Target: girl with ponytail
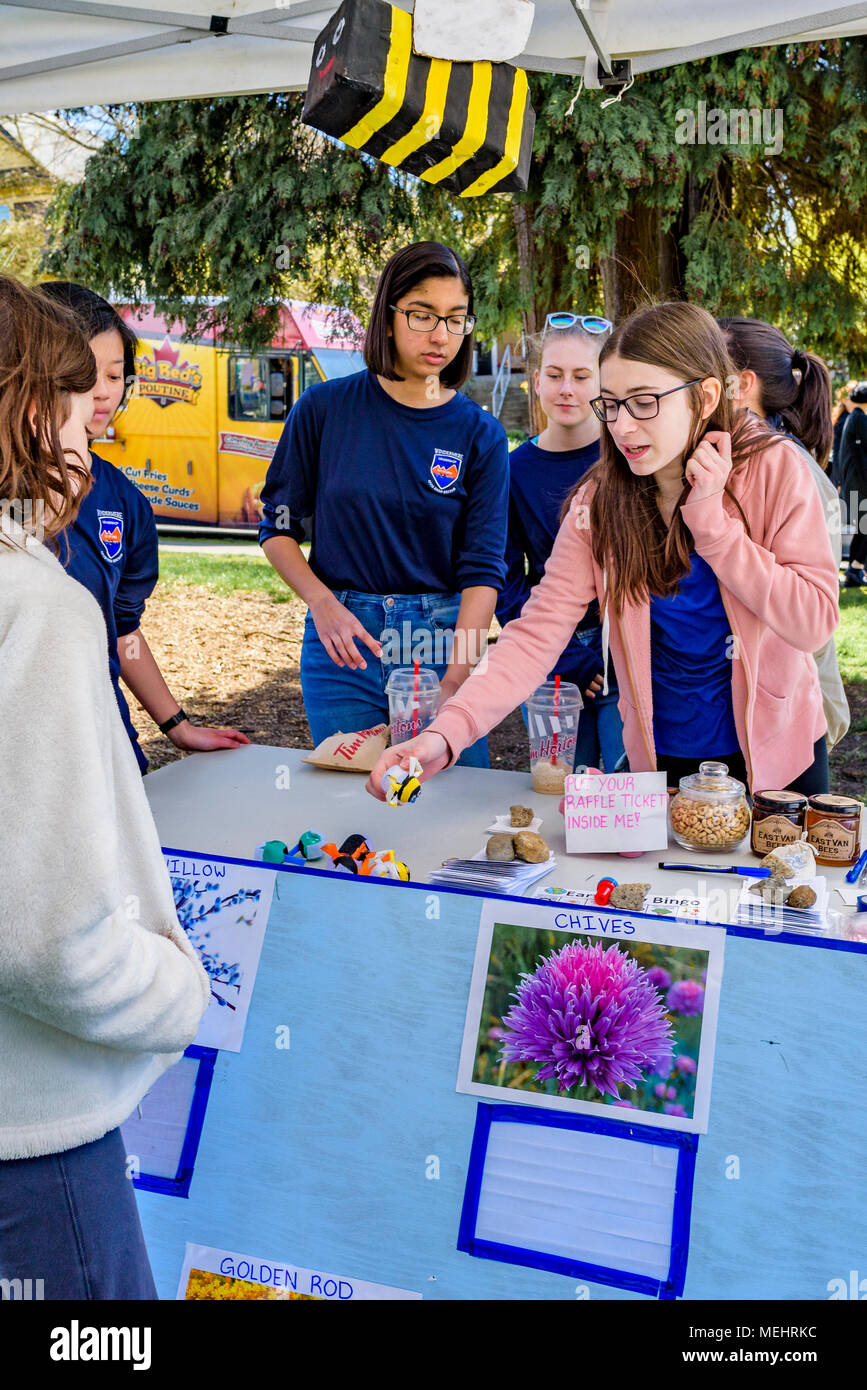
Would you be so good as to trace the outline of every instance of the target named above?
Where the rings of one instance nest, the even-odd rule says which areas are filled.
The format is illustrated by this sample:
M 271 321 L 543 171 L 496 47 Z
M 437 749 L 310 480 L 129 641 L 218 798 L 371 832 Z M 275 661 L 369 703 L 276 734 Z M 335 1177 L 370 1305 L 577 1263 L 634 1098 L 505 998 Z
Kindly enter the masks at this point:
M 840 502 L 837 487 L 826 469 L 835 432 L 831 412 L 831 379 L 826 365 L 815 355 L 793 347 L 778 328 L 763 321 L 747 318 L 718 319 L 738 375 L 734 401 L 801 445 L 821 498 L 832 551 L 839 570 L 843 558 Z M 850 725 L 850 713 L 832 638 L 814 654 L 819 674 L 827 725 L 827 740 L 829 749 L 842 739 Z
M 793 347 L 780 329 L 769 323 L 752 318 L 735 317 L 718 319 L 739 379 L 735 401 L 768 421 L 771 427 L 800 441 L 822 470 L 826 470 L 833 440 L 831 377 L 825 364 L 816 354 Z

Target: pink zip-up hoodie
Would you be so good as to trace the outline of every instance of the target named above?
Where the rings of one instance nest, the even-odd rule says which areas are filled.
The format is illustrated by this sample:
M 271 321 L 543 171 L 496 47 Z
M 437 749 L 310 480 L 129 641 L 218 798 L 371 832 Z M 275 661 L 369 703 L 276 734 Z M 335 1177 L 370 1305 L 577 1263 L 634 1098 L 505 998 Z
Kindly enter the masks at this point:
M 827 730 L 814 653 L 831 637 L 839 622 L 838 579 L 820 496 L 806 461 L 795 444 L 784 440 L 773 443 L 730 475 L 729 483 L 749 524 L 749 536 L 733 501 L 723 493 L 687 503 L 680 509 L 697 551 L 715 572 L 732 631 L 732 695 L 734 718 L 752 790 L 783 789 L 813 763 L 814 744 Z M 604 599 L 605 577 L 592 555 L 588 514 L 593 481 L 579 490 L 561 527 L 543 575 L 518 618 L 512 621 L 455 696 L 442 706 L 430 729 L 446 738 L 453 762 L 463 750 L 494 727 L 544 681 L 593 598 Z M 632 771 L 654 770 L 650 606 L 645 602 L 627 605 L 619 617 L 610 609 L 610 644 L 619 686 L 624 744 Z

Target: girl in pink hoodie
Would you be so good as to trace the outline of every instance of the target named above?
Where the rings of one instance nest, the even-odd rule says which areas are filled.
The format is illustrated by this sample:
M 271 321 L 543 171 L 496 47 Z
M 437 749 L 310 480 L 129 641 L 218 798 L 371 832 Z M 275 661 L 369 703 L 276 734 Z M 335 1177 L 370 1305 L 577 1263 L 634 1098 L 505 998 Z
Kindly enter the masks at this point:
M 388 766 L 417 756 L 427 777 L 453 763 L 462 749 L 488 731 L 542 683 L 593 598 L 599 599 L 619 684 L 625 746 L 632 771 L 664 769 L 671 785 L 707 757 L 723 761 L 754 790 L 791 788 L 809 794 L 828 790 L 826 726 L 813 652 L 826 643 L 838 624 L 837 576 L 818 492 L 799 448 L 732 403 L 732 386 L 738 379 L 720 330 L 709 312 L 687 303 L 666 303 L 641 310 L 616 328 L 600 353 L 600 396 L 592 403 L 603 424 L 601 458 L 570 497 L 546 571 L 525 607 L 424 734 L 385 751 L 367 785 L 371 794 L 383 800 L 380 779 Z

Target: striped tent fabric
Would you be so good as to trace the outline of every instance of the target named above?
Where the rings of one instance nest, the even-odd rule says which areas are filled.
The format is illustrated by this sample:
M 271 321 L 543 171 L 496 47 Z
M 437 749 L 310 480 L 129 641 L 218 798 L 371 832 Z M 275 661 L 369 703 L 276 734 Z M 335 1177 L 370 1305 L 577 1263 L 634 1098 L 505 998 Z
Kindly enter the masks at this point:
M 413 49 L 412 15 L 381 0 L 346 0 L 316 39 L 303 117 L 305 123 L 389 164 L 464 197 L 526 190 L 535 125 L 526 72 L 505 63 L 460 63 L 420 56 Z

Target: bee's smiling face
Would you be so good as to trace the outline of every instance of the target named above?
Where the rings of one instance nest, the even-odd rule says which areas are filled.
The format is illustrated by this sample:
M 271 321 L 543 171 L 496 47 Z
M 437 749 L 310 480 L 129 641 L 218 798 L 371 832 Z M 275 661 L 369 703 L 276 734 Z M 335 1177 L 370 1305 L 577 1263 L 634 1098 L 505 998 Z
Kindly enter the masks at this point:
M 317 75 L 320 80 L 325 80 L 333 68 L 336 60 L 335 51 L 344 32 L 346 20 L 343 16 L 326 36 L 316 53 L 314 63 Z

